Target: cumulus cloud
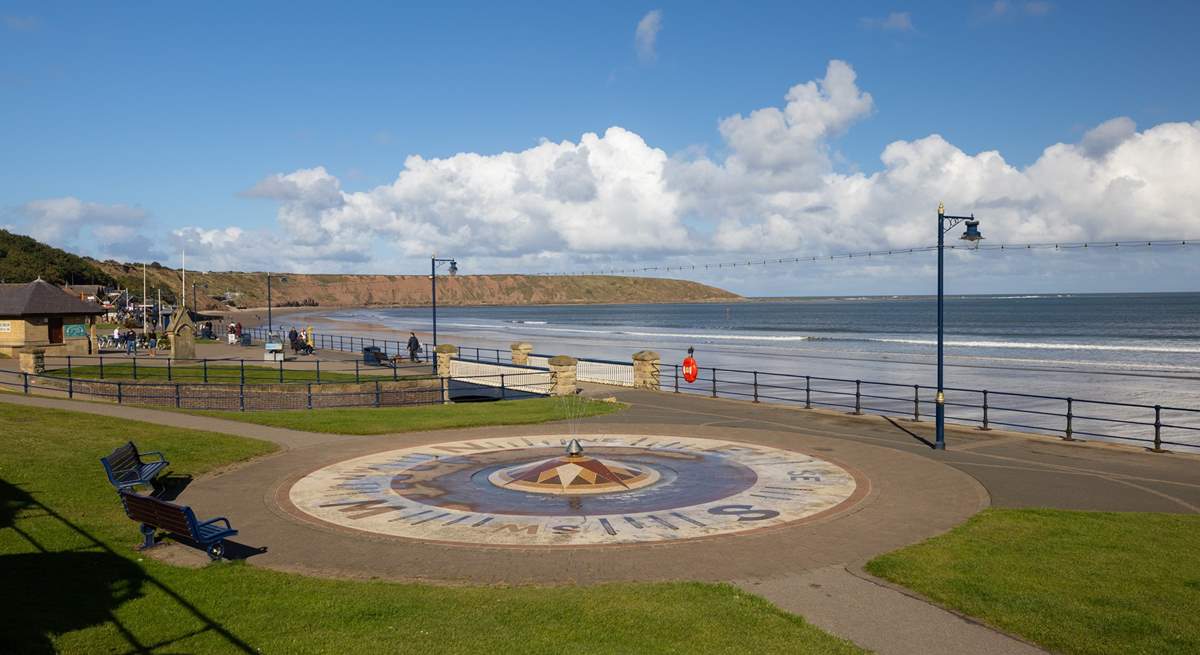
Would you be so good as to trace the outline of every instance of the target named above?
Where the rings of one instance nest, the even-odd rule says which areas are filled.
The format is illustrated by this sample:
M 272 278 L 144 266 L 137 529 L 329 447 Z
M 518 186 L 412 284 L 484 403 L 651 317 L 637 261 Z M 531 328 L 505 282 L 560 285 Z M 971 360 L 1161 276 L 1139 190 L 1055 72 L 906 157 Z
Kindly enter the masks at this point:
M 912 21 L 910 12 L 892 12 L 883 18 L 862 18 L 860 22 L 864 28 L 898 32 L 911 32 L 915 29 Z
M 1193 178 L 1200 165 L 1200 123 L 1166 123 L 1139 131 L 1130 119 L 1119 116 L 1088 131 L 1077 143 L 1050 144 L 1030 166 L 1014 166 L 998 151 L 966 152 L 938 134 L 890 143 L 881 152 L 879 170 L 869 174 L 838 169 L 834 152 L 837 137 L 876 111 L 871 95 L 859 87 L 855 70 L 846 62 L 831 61 L 821 78 L 791 87 L 778 107 L 765 107 L 719 120 L 720 157 L 695 148 L 672 156 L 621 126 L 583 135 L 576 141 L 543 142 L 522 151 L 491 154 L 463 153 L 435 160 L 410 155 L 393 183 L 362 191 L 347 191 L 337 177 L 321 167 L 271 175 L 243 193 L 276 201 L 279 230 L 179 229 L 173 237 L 213 268 L 266 268 L 300 270 L 414 270 L 429 253 L 451 253 L 471 272 L 589 270 L 612 266 L 759 256 L 781 256 L 929 245 L 936 236 L 931 220 L 941 200 L 952 214 L 977 213 L 990 240 L 1005 242 L 1193 236 L 1200 233 L 1200 187 Z M 873 268 L 860 274 L 892 276 Z
M 59 247 L 89 254 L 100 258 L 141 259 L 154 252 L 153 240 L 146 233 L 148 215 L 142 208 L 121 204 L 106 204 L 83 201 L 74 197 L 63 197 L 33 200 L 17 207 L 15 213 L 19 220 L 16 229 L 46 243 Z
M 635 49 L 640 60 L 645 63 L 652 62 L 657 58 L 656 45 L 657 36 L 662 26 L 662 11 L 657 8 L 644 15 L 639 21 L 635 30 Z

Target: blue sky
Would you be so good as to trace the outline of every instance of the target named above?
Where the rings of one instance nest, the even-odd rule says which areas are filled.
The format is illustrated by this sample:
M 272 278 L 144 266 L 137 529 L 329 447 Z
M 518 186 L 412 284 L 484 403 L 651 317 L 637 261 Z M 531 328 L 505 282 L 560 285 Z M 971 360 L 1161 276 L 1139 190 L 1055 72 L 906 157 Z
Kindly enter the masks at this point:
M 836 200 L 775 207 L 792 174 L 795 189 L 812 191 L 823 174 L 870 177 L 888 172 L 880 156 L 893 141 L 914 144 L 935 134 L 969 158 L 995 149 L 1016 172 L 1035 165 L 1050 145 L 1081 143 L 1091 129 L 1121 116 L 1137 127 L 1111 126 L 1121 143 L 1163 124 L 1193 125 L 1200 118 L 1194 35 L 1200 8 L 1196 3 L 1009 2 L 1005 3 L 596 3 L 484 3 L 439 7 L 403 6 L 398 3 L 226 3 L 212 6 L 4 2 L 0 12 L 0 223 L 84 252 L 123 259 L 164 258 L 189 243 L 202 266 L 407 272 L 429 248 L 462 252 L 478 272 L 571 269 L 575 264 L 723 260 L 731 252 L 829 252 L 865 245 L 830 228 L 853 217 L 830 215 L 821 226 L 825 240 L 804 236 L 806 215 L 854 199 L 846 181 Z M 601 134 L 614 125 L 640 138 L 649 150 L 623 144 L 609 164 L 623 170 L 629 158 L 663 153 L 671 162 L 714 164 L 732 190 L 721 198 L 697 197 L 677 171 L 663 173 L 663 198 L 647 191 L 631 202 L 599 204 L 573 220 L 560 219 L 556 203 L 530 209 L 528 198 L 490 205 L 489 173 L 463 165 L 397 197 L 372 191 L 397 182 L 410 154 L 430 161 L 465 154 L 527 153 L 544 140 L 581 146 L 584 133 Z M 847 63 L 866 102 L 836 118 L 817 137 L 797 142 L 814 153 L 800 161 L 763 163 L 767 178 L 733 175 L 754 148 L 718 128 L 724 118 L 784 106 L 789 87 L 827 79 L 834 60 Z M 628 231 L 610 213 L 644 213 L 640 223 L 663 222 L 642 237 L 675 242 L 666 249 L 642 248 L 601 235 L 598 247 L 564 233 L 525 249 L 507 243 L 493 254 L 478 246 L 498 220 L 554 230 Z M 1185 236 L 1156 223 L 1129 225 L 1069 214 L 1080 203 L 1068 200 L 1006 219 L 1007 236 L 1034 237 L 1038 225 L 1068 221 L 1079 230 L 1046 230 L 1046 237 Z M 351 255 L 356 233 L 376 231 L 372 210 L 394 222 L 377 233 L 398 245 Z M 234 226 L 246 242 L 278 237 L 277 261 L 253 248 L 204 235 Z M 1030 197 L 1046 195 L 1047 172 L 1027 190 L 1006 195 L 1008 212 L 1030 211 Z M 1167 194 L 1178 187 L 1159 171 L 1142 171 L 1143 186 Z M 1195 178 L 1190 141 L 1166 154 Z M 963 196 L 961 212 L 1001 202 L 981 192 Z M 735 282 L 748 292 L 772 292 L 769 276 Z M 462 192 L 479 197 L 460 204 L 454 181 L 465 170 L 476 171 Z M 765 235 L 760 248 L 735 236 L 748 225 Z M 903 235 L 907 219 L 897 218 L 892 243 L 928 239 Z M 298 230 L 324 236 L 290 243 L 288 234 Z M 286 176 L 306 169 L 324 173 L 299 182 Z M 912 200 L 934 205 L 947 188 Z M 357 201 L 329 200 L 327 194 L 361 194 Z M 1004 290 L 1035 283 L 1009 276 Z

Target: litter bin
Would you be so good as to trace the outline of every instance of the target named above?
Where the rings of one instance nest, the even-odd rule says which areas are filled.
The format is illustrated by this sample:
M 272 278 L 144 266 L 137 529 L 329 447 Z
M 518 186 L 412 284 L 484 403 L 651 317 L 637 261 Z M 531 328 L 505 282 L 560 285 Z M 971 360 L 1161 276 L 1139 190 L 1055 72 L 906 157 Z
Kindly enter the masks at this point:
M 379 365 L 383 355 L 382 349 L 376 346 L 362 347 L 363 363 L 369 365 Z

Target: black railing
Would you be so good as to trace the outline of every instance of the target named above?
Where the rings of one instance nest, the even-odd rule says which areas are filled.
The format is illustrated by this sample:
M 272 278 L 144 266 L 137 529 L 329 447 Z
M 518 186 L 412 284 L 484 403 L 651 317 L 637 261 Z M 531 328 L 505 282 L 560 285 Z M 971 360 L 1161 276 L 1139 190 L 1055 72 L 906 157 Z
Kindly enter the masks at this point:
M 175 407 L 183 409 L 239 410 L 309 409 L 335 407 L 372 407 L 443 403 L 458 398 L 473 400 L 533 398 L 550 394 L 550 382 L 545 371 L 453 376 L 443 377 L 428 375 L 405 378 L 398 381 L 382 378 L 355 383 L 337 382 L 290 381 L 270 384 L 205 382 L 104 380 L 0 370 L 0 388 L 25 394 L 108 401 L 123 404 Z
M 1069 441 L 1084 437 L 1141 443 L 1158 453 L 1166 446 L 1200 449 L 1200 442 L 1179 441 L 1185 434 L 1200 437 L 1200 409 L 989 390 L 946 387 L 944 397 L 948 420 L 988 430 L 996 426 L 1040 433 L 1056 434 Z M 684 382 L 680 365 L 671 365 L 671 377 L 662 381 L 663 387 L 677 392 L 801 405 L 807 408 L 819 407 L 841 409 L 853 414 L 872 413 L 917 421 L 932 414 L 935 407 L 936 388 L 929 386 L 733 369 L 702 368 L 695 383 Z

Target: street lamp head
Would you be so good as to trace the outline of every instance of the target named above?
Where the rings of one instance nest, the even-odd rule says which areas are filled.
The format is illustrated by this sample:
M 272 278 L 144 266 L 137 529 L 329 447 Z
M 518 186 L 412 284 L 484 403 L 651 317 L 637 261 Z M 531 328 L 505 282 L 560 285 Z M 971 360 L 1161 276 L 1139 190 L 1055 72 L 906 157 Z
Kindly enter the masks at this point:
M 978 229 L 979 221 L 973 219 L 965 221 L 966 230 L 965 231 L 960 238 L 967 241 L 976 243 L 984 238 Z
M 449 270 L 448 268 L 449 275 L 453 276 L 457 274 L 458 270 L 456 261 L 451 260 L 449 266 Z

